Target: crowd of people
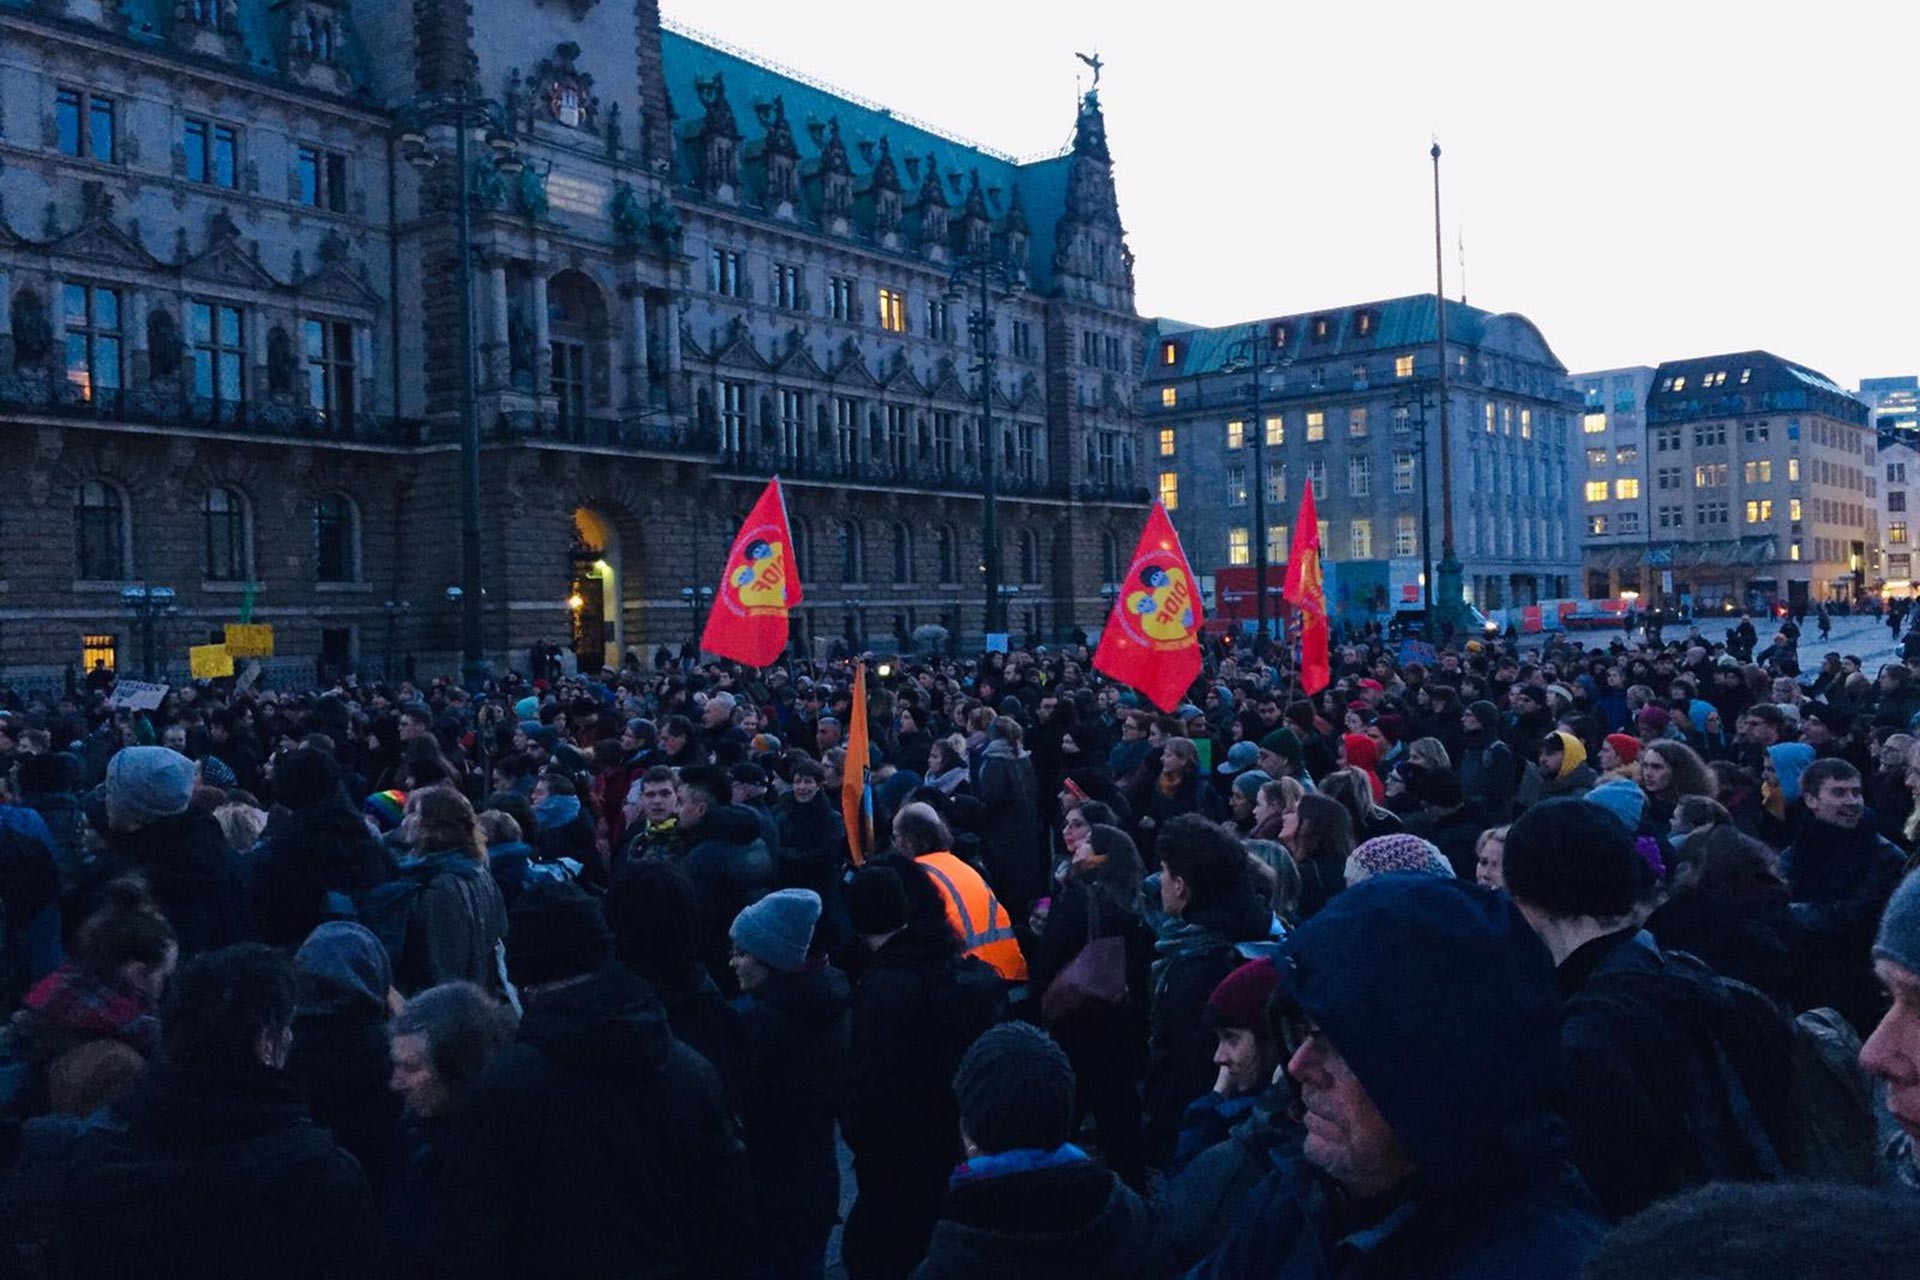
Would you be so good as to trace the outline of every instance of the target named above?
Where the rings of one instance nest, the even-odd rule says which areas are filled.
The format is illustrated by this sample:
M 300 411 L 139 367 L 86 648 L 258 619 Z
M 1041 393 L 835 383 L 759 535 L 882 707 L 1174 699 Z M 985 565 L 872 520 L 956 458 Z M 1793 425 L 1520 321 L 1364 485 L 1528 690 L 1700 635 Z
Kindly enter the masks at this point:
M 0 1164 L 0 1273 L 39 1277 L 715 1277 L 889 1280 L 977 1277 L 1496 1277 L 1909 1274 L 1920 1260 L 1920 806 L 1920 674 L 1900 663 L 1871 674 L 1840 653 L 1802 663 L 1791 623 L 1761 651 L 1746 620 L 1725 634 L 1461 644 L 1421 663 L 1373 642 L 1335 650 L 1331 686 L 1304 697 L 1285 652 L 1213 645 L 1190 701 L 1165 714 L 1095 673 L 1081 648 L 873 663 L 859 710 L 848 663 L 739 667 L 667 657 L 592 676 L 274 690 L 196 683 L 143 712 L 120 710 L 107 679 L 65 696 L 0 696 Z M 870 787 L 871 836 L 843 820 L 847 775 Z M 863 709 L 871 758 L 848 760 L 847 733 Z

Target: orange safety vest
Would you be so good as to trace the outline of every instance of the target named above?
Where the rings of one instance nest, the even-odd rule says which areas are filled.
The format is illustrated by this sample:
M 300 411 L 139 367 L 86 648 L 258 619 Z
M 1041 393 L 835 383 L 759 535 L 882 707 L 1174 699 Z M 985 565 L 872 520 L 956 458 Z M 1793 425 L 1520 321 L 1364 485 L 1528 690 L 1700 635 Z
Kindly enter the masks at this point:
M 965 950 L 994 968 L 1005 982 L 1027 982 L 1028 969 L 1016 937 L 1013 921 L 978 872 L 951 852 L 939 851 L 917 857 L 916 862 L 927 871 L 945 898 L 948 920 L 961 939 Z

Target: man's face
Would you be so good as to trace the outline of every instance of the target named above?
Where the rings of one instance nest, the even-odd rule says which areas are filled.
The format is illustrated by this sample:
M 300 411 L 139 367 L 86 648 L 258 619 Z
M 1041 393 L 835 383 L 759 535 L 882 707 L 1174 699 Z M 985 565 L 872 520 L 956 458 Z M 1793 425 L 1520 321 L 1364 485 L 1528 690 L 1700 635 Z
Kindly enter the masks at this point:
M 185 753 L 188 736 L 186 726 L 179 724 L 172 724 L 167 727 L 163 736 L 163 745 L 177 752 Z
M 393 1035 L 390 1046 L 392 1068 L 388 1088 L 401 1096 L 408 1109 L 420 1117 L 432 1117 L 444 1110 L 450 1100 L 450 1091 L 433 1065 L 427 1036 L 416 1034 Z
M 677 792 L 677 813 L 680 826 L 684 828 L 697 825 L 704 817 L 707 811 L 707 802 L 704 796 L 690 788 L 681 785 Z
M 1258 1038 L 1252 1031 L 1241 1028 L 1221 1027 L 1216 1029 L 1217 1045 L 1212 1061 L 1220 1069 L 1219 1083 L 1225 1085 L 1228 1097 L 1243 1096 L 1263 1091 L 1271 1081 L 1273 1067 L 1270 1054 L 1264 1050 Z
M 1564 749 L 1557 748 L 1552 750 L 1541 750 L 1537 759 L 1537 769 L 1542 776 L 1550 779 L 1558 776 L 1564 760 Z
M 649 823 L 658 823 L 674 815 L 678 805 L 678 797 L 673 783 L 664 781 L 643 784 L 640 795 L 640 810 Z
M 1836 739 L 1830 728 L 1818 718 L 1809 717 L 1803 720 L 1802 729 L 1802 740 L 1812 746 L 1820 747 L 1831 743 Z
M 1124 741 L 1135 742 L 1140 741 L 1148 735 L 1144 726 L 1136 720 L 1129 719 L 1122 725 L 1122 736 Z
M 687 746 L 687 739 L 672 732 L 666 732 L 661 735 L 661 744 L 664 751 L 670 756 L 677 756 Z
M 841 741 L 840 730 L 837 724 L 823 723 L 817 727 L 816 736 L 816 741 L 822 753 L 839 746 Z
M 1357 1196 L 1368 1198 L 1391 1190 L 1413 1172 L 1413 1166 L 1393 1131 L 1341 1055 L 1316 1029 L 1298 1039 L 1287 1070 L 1298 1086 L 1305 1116 L 1304 1156 Z
M 809 803 L 818 795 L 820 788 L 820 781 L 809 775 L 795 775 L 792 786 L 792 794 L 796 802 L 803 804 Z
M 1258 704 L 1258 715 L 1262 723 L 1270 728 L 1277 727 L 1281 719 L 1282 709 L 1277 701 L 1267 700 Z
M 1864 814 L 1864 800 L 1859 778 L 1830 778 L 1825 780 L 1816 792 L 1809 792 L 1806 798 L 1809 811 L 1818 820 L 1849 829 L 1856 827 Z
M 703 725 L 710 729 L 718 728 L 727 724 L 731 717 L 731 709 L 715 699 L 707 703 L 703 712 Z
M 399 735 L 402 741 L 413 741 L 426 736 L 428 731 L 426 724 L 415 717 L 404 716 L 400 719 L 399 728 Z
M 1920 1140 L 1920 975 L 1885 959 L 1875 961 L 1875 972 L 1892 997 L 1892 1005 L 1861 1049 L 1860 1061 L 1864 1070 L 1887 1084 L 1887 1108 L 1895 1120 L 1909 1136 Z

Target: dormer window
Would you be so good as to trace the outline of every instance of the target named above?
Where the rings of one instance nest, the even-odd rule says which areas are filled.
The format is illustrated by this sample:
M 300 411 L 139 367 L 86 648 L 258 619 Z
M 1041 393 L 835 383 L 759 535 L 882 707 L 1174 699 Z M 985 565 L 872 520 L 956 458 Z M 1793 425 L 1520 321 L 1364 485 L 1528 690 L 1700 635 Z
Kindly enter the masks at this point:
M 1311 340 L 1315 342 L 1323 342 L 1330 339 L 1332 328 L 1329 317 L 1314 317 L 1310 323 Z
M 1162 343 L 1161 354 L 1161 364 L 1168 366 L 1177 365 L 1179 356 L 1178 344 L 1173 341 L 1167 341 Z
M 1366 337 L 1373 335 L 1376 322 L 1376 315 L 1371 311 L 1363 310 L 1356 313 L 1355 318 L 1355 329 L 1357 336 Z
M 1271 341 L 1273 349 L 1284 349 L 1289 343 L 1291 336 L 1290 326 L 1284 323 L 1275 323 L 1271 328 Z

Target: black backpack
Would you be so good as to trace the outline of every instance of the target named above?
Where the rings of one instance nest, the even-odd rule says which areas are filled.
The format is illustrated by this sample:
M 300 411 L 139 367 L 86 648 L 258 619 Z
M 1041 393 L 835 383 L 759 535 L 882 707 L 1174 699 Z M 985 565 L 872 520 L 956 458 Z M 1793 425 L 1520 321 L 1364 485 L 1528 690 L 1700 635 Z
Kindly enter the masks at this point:
M 335 890 L 323 895 L 322 918 L 329 921 L 343 920 L 358 923 L 372 932 L 382 945 L 397 973 L 406 946 L 409 923 L 422 891 L 442 874 L 476 878 L 488 872 L 463 854 L 430 858 L 403 865 L 397 876 L 371 888 L 353 893 Z

